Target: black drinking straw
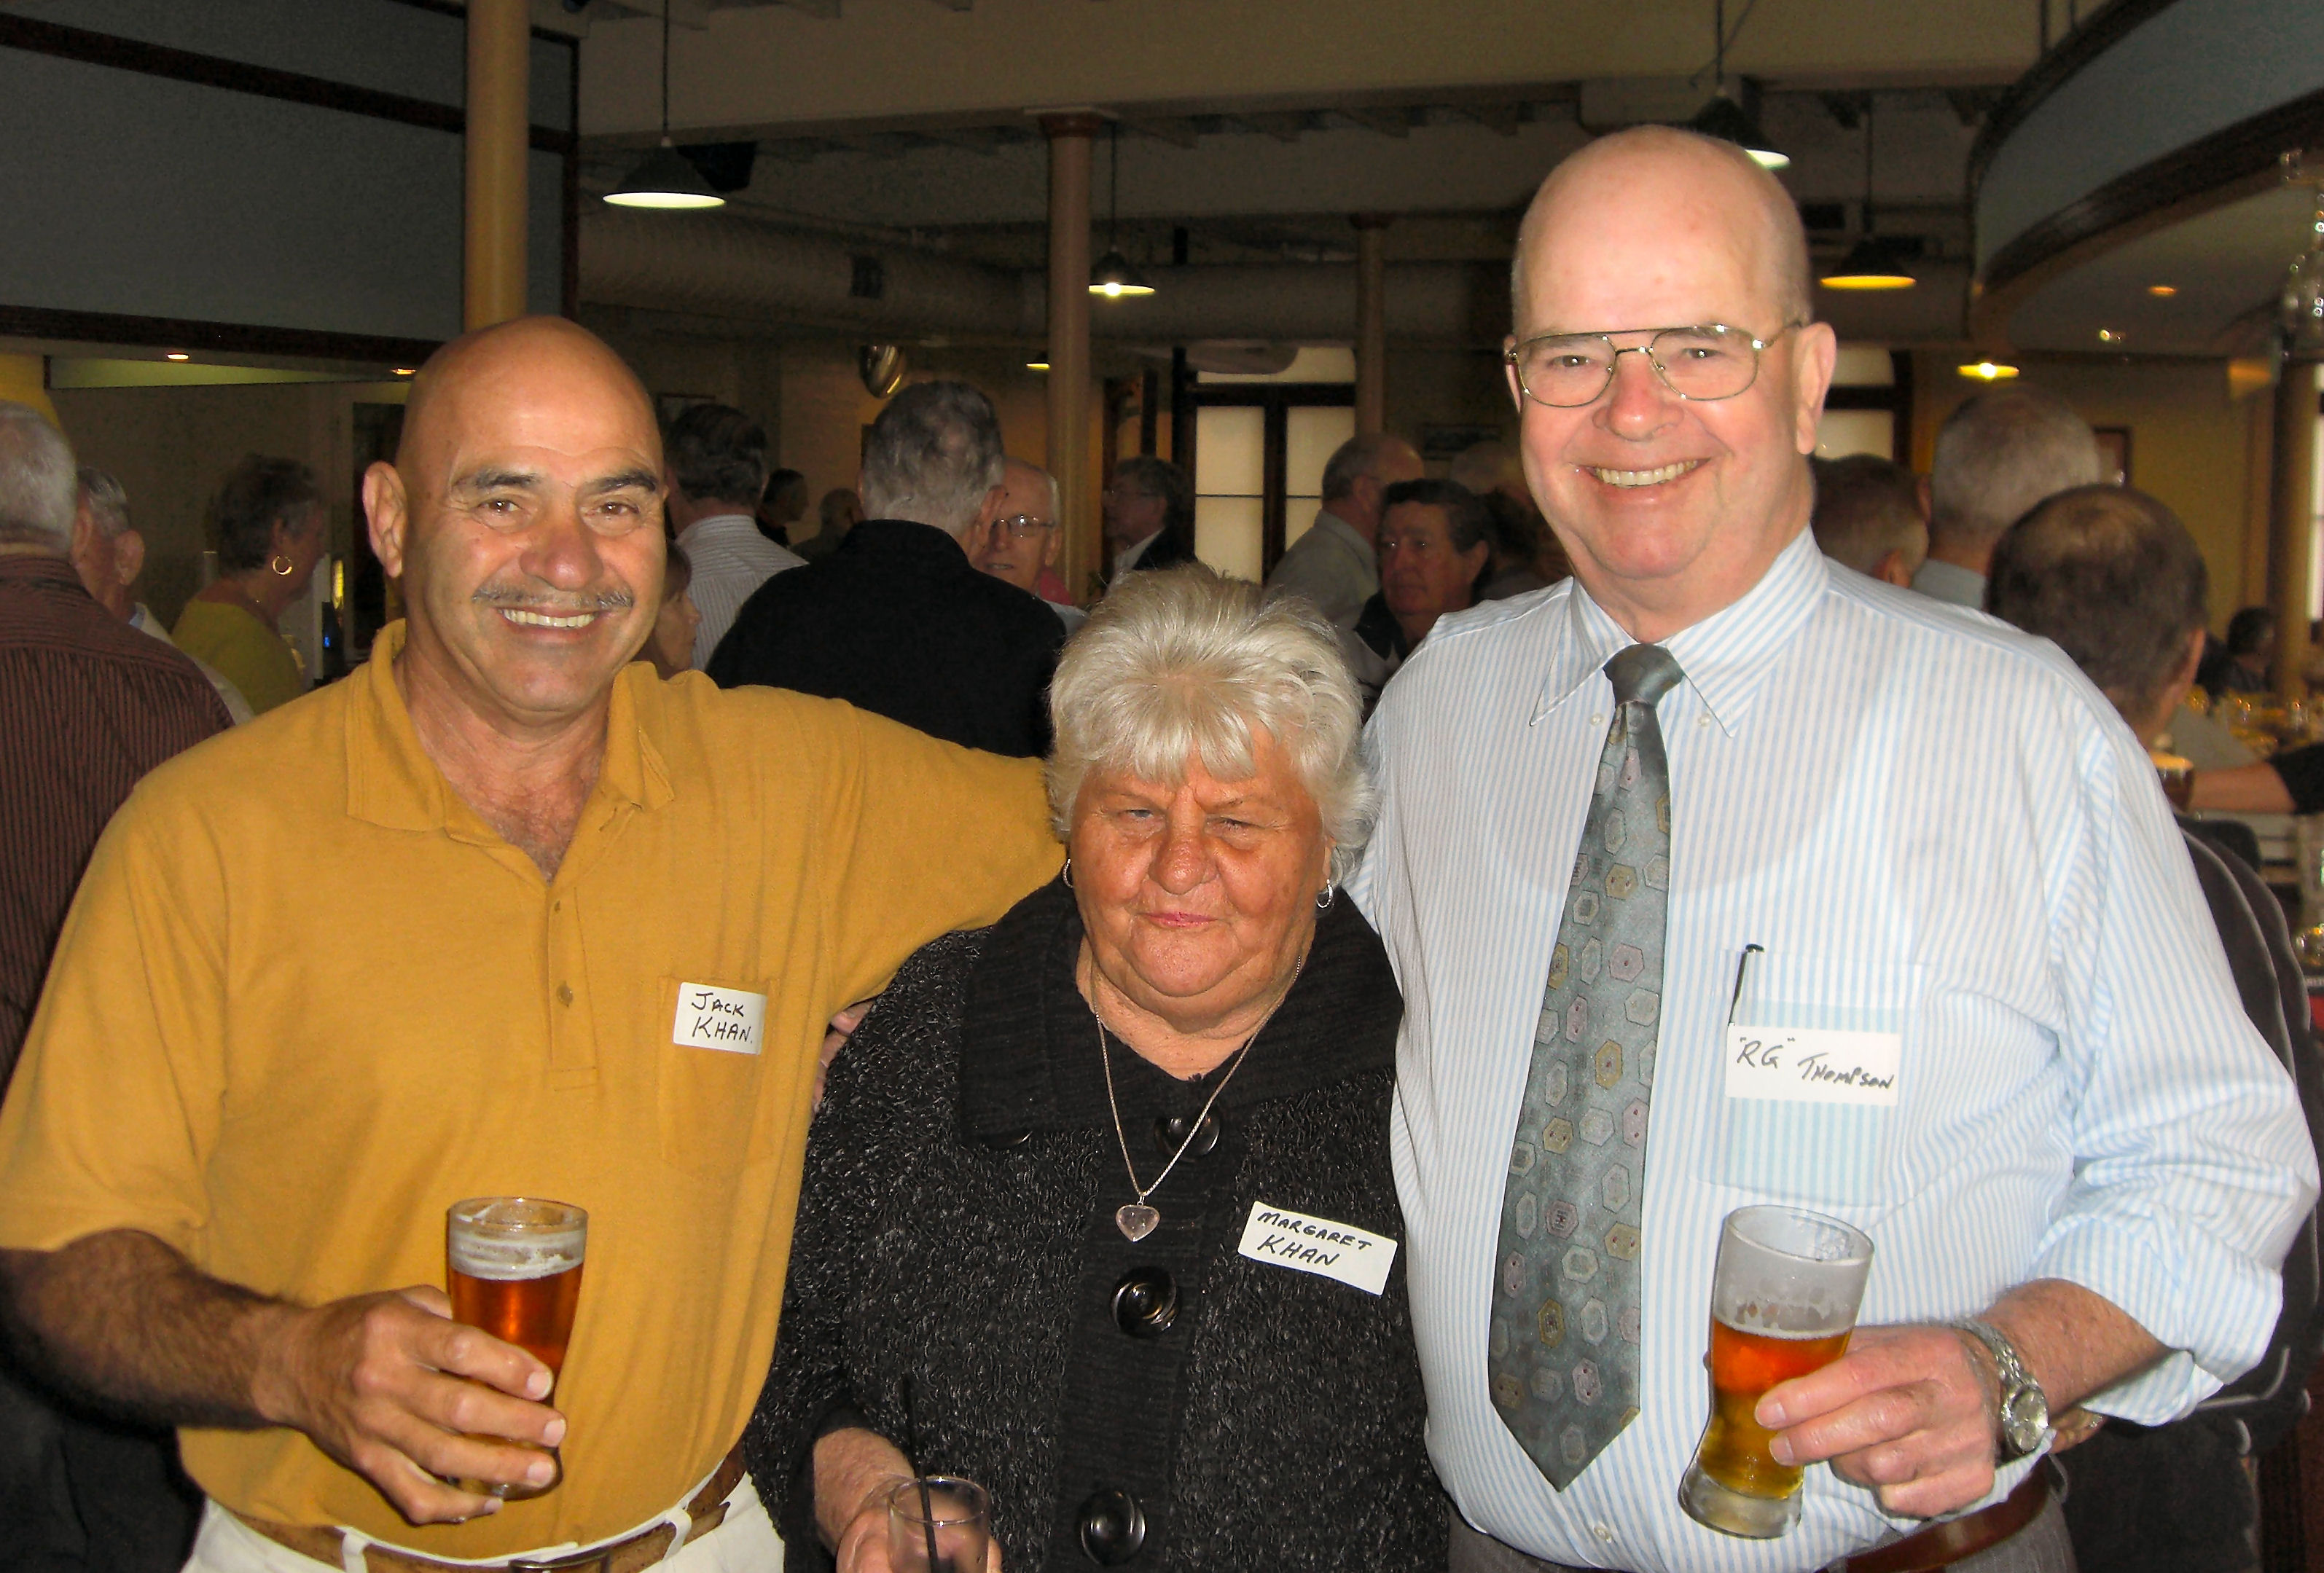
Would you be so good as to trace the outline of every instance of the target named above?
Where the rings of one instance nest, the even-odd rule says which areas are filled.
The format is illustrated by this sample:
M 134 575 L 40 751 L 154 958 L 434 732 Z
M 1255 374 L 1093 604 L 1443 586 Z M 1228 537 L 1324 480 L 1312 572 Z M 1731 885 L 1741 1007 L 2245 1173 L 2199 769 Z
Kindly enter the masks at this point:
M 913 1398 L 913 1381 L 908 1373 L 902 1379 L 902 1397 L 906 1420 L 908 1463 L 912 1470 L 921 1506 L 923 1530 L 927 1550 L 928 1573 L 944 1573 L 939 1560 L 935 1529 L 932 1500 L 927 1480 L 920 1467 L 918 1453 L 918 1431 Z

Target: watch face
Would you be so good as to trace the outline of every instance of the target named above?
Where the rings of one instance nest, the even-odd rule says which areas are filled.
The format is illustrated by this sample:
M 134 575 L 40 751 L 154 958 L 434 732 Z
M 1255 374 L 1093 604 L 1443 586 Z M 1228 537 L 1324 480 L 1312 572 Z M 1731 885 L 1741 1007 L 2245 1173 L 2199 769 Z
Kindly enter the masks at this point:
M 2047 1405 L 2038 1389 L 2027 1388 L 2012 1394 L 2004 1406 L 2002 1427 L 2006 1439 L 2015 1455 L 2021 1456 L 2039 1446 L 2048 1427 Z

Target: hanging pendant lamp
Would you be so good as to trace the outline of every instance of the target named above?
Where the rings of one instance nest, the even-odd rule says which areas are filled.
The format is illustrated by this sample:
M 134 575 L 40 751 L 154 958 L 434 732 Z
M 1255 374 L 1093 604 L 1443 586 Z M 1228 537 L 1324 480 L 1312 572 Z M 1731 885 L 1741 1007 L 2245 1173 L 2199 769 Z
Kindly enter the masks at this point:
M 722 207 L 725 200 L 676 148 L 669 133 L 670 5 L 665 3 L 662 14 L 661 66 L 661 135 L 659 148 L 638 165 L 604 200 L 612 205 L 651 209 L 697 209 Z
M 1696 133 L 1738 145 L 1764 168 L 1775 170 L 1788 167 L 1790 156 L 1775 148 L 1753 115 L 1730 95 L 1724 80 L 1723 60 L 1727 40 L 1723 18 L 1723 0 L 1714 0 L 1714 94 L 1688 124 Z
M 1902 257 L 1899 247 L 1874 234 L 1873 167 L 1874 107 L 1868 93 L 1864 118 L 1866 159 L 1863 235 L 1836 268 L 1820 278 L 1821 286 L 1833 290 L 1868 291 L 1904 290 L 1915 287 L 1917 281 Z
M 1111 170 L 1109 201 L 1109 248 L 1093 264 L 1088 287 L 1090 293 L 1111 299 L 1151 296 L 1155 290 L 1118 247 L 1119 173 L 1119 122 L 1109 125 Z

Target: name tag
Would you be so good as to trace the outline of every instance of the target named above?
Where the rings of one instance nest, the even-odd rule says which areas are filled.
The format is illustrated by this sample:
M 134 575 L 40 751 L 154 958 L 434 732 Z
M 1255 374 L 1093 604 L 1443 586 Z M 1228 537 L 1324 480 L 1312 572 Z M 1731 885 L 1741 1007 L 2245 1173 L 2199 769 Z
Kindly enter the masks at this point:
M 1725 1092 L 1729 1099 L 1894 1107 L 1901 1059 L 1901 1034 L 1831 1029 L 1729 1026 L 1725 1032 Z
M 1262 1263 L 1323 1275 L 1375 1295 L 1382 1293 L 1398 1242 L 1350 1225 L 1305 1215 L 1258 1201 L 1252 1205 L 1238 1249 L 1241 1256 Z
M 766 998 L 764 994 L 686 982 L 680 986 L 672 1030 L 673 1044 L 745 1054 L 758 1054 L 761 1048 Z

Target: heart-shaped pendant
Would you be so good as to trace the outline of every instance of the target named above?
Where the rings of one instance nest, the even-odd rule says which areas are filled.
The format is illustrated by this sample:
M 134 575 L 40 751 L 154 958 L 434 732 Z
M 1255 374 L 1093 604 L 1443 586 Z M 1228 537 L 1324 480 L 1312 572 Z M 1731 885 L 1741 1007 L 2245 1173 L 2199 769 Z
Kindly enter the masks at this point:
M 1139 1241 L 1157 1226 L 1159 1219 L 1158 1210 L 1151 1206 L 1134 1203 L 1121 1206 L 1116 1213 L 1117 1224 L 1123 1235 L 1130 1241 Z

